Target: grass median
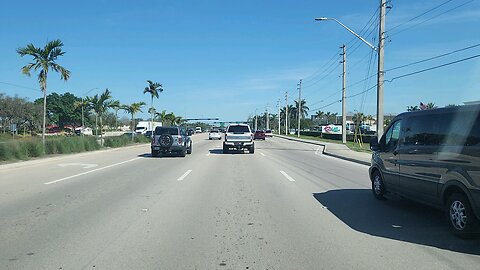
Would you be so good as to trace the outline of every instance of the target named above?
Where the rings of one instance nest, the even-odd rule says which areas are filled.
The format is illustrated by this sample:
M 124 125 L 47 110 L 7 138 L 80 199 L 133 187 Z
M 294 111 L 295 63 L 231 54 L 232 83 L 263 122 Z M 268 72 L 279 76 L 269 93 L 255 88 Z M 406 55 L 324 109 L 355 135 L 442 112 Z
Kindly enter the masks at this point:
M 4 140 L 0 141 L 0 162 L 6 162 L 20 160 L 26 160 L 51 155 L 68 154 L 99 150 L 103 148 L 117 148 L 139 143 L 149 143 L 150 139 L 144 136 L 135 136 L 133 142 L 130 136 L 121 135 L 123 136 L 108 137 L 104 138 L 104 146 L 102 147 L 99 140 L 92 136 L 80 136 L 70 137 L 66 136 L 48 137 L 47 136 L 44 147 L 41 138 L 37 137 L 30 137 Z

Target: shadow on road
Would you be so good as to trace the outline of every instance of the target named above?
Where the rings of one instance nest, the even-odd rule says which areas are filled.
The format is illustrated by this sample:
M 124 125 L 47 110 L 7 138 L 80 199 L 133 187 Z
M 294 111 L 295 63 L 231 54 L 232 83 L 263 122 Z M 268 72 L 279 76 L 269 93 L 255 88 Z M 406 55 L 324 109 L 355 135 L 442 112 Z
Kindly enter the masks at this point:
M 159 158 L 172 158 L 181 157 L 180 154 L 176 153 L 172 153 L 164 154 L 160 156 L 154 157 L 150 154 L 152 153 L 145 153 L 137 155 L 138 157 L 149 158 L 154 158 L 152 159 Z
M 246 150 L 229 150 L 228 153 L 224 154 L 223 151 L 223 149 L 211 149 L 209 150 L 210 154 L 226 155 L 241 154 L 248 154 L 248 151 Z
M 446 220 L 443 213 L 436 209 L 425 206 L 403 199 L 395 199 L 383 201 L 376 200 L 368 189 L 343 189 L 341 190 L 332 190 L 322 193 L 313 193 L 314 198 L 324 206 L 344 223 L 353 229 L 370 235 L 438 248 L 457 252 L 480 255 L 480 240 L 478 237 L 473 239 L 463 240 L 456 237 L 448 231 Z

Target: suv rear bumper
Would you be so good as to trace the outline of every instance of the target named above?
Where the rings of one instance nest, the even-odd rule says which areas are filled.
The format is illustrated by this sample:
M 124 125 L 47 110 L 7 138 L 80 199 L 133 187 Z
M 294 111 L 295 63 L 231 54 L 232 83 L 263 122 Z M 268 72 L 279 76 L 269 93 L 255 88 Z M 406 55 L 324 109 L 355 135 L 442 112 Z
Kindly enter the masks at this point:
M 180 152 L 186 149 L 185 148 L 184 146 L 177 146 L 163 147 L 159 145 L 152 145 L 151 147 L 151 151 L 172 152 Z
M 254 142 L 250 141 L 246 142 L 231 142 L 225 141 L 223 144 L 225 148 L 233 148 L 238 150 L 242 149 L 246 149 L 250 148 L 254 146 Z

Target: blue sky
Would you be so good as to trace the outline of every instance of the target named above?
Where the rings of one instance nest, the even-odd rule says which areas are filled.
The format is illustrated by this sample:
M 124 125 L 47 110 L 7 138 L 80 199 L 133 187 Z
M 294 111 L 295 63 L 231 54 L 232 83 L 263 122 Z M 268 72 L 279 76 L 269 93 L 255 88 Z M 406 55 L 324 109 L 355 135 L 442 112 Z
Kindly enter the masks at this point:
M 303 78 L 303 93 L 312 114 L 315 109 L 340 113 L 341 81 L 340 46 L 347 43 L 347 96 L 357 94 L 375 85 L 375 77 L 361 83 L 355 83 L 375 74 L 375 56 L 370 49 L 333 21 L 315 22 L 314 17 L 335 17 L 374 44 L 379 0 L 319 1 L 155 1 L 151 0 L 125 1 L 114 0 L 86 1 L 6 1 L 0 10 L 0 81 L 31 88 L 27 89 L 0 83 L 0 92 L 27 97 L 32 100 L 42 96 L 35 76 L 25 77 L 19 69 L 31 59 L 18 57 L 16 48 L 32 43 L 42 47 L 47 40 L 62 39 L 66 55 L 57 61 L 72 72 L 71 79 L 65 83 L 52 73 L 48 82 L 48 91 L 63 93 L 68 91 L 80 96 L 92 88 L 91 95 L 109 88 L 115 98 L 126 104 L 143 100 L 149 104 L 150 98 L 142 93 L 148 79 L 162 83 L 165 90 L 154 103 L 158 111 L 165 110 L 186 117 L 218 117 L 227 121 L 244 120 L 256 111 L 276 110 L 278 98 L 283 106 L 285 91 L 292 97 L 298 98 L 297 81 Z M 461 0 L 401 1 L 393 0 L 386 19 L 387 41 L 385 52 L 385 70 L 480 43 L 480 1 Z M 420 102 L 433 102 L 440 106 L 453 103 L 460 104 L 466 101 L 479 100 L 480 57 L 461 63 L 385 83 L 385 113 L 398 113 L 404 111 L 408 105 L 416 105 Z M 480 54 L 480 46 L 431 61 L 387 72 L 386 79 Z M 363 94 L 347 99 L 347 110 L 375 114 L 376 93 L 373 89 Z M 443 3 L 445 4 L 413 20 L 409 20 Z

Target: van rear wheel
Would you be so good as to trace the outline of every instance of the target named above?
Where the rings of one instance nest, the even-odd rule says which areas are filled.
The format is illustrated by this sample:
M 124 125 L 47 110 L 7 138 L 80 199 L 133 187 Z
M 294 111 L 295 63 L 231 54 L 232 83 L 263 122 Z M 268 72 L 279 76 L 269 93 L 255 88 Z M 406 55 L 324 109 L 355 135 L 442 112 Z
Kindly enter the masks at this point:
M 469 202 L 465 195 L 458 193 L 453 193 L 448 199 L 446 205 L 445 211 L 447 218 L 450 231 L 457 236 L 463 238 L 468 238 L 479 232 L 479 223 L 473 212 Z
M 381 200 L 385 200 L 385 188 L 383 179 L 379 171 L 374 171 L 372 175 L 372 191 L 375 198 Z

